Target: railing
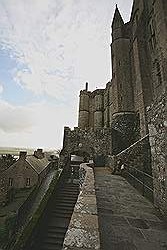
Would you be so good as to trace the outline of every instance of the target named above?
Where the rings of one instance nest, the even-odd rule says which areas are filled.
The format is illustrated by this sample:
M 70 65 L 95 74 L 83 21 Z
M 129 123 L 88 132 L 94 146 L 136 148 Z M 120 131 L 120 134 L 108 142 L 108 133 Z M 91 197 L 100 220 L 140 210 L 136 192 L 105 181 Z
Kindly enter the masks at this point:
M 144 171 L 138 169 L 134 167 L 129 166 L 125 166 L 124 170 L 123 170 L 121 175 L 127 179 L 130 183 L 133 186 L 145 197 L 149 199 L 152 203 L 153 201 L 153 179 L 152 175 L 151 175 Z
M 140 193 L 152 202 L 153 202 L 153 180 L 151 162 L 151 152 L 149 142 L 149 138 L 147 134 L 146 136 L 142 138 L 138 141 L 136 142 L 128 148 L 124 150 L 120 153 L 114 156 L 113 160 L 114 162 L 114 172 L 118 174 L 120 174 L 128 180 L 130 184 L 136 188 Z
M 4 250 L 12 250 L 16 249 L 18 250 L 18 247 L 16 243 L 17 240 L 19 241 L 19 239 L 17 239 L 17 235 L 18 237 L 19 238 L 22 233 L 24 234 L 24 231 L 26 231 L 26 229 L 25 225 L 28 225 L 31 235 L 29 235 L 30 239 L 32 234 L 33 235 L 33 239 L 36 235 L 36 229 L 38 226 L 40 218 L 43 216 L 43 212 L 46 208 L 49 197 L 51 197 L 51 194 L 48 193 L 48 197 L 44 197 L 39 206 L 42 207 L 42 208 L 35 210 L 34 211 L 32 216 L 34 217 L 30 223 L 28 221 L 29 218 L 28 217 L 31 209 L 35 201 L 35 199 L 38 193 L 40 186 L 37 186 L 32 192 L 28 198 L 25 202 L 21 207 L 18 212 L 16 220 L 15 230 L 13 232 L 13 236 L 8 241 L 5 247 L 4 246 Z M 65 168 L 61 173 L 58 179 L 57 178 L 57 183 L 54 184 L 54 190 L 51 190 L 51 192 L 55 192 L 53 191 L 60 186 L 63 181 L 65 175 L 64 173 L 65 171 L 66 173 Z M 35 211 L 39 210 L 40 211 L 39 218 L 35 218 L 35 217 L 39 217 L 38 216 L 34 214 L 38 212 Z M 23 243 L 21 239 L 21 244 L 22 242 L 23 246 L 28 239 L 24 236 L 25 238 Z M 33 222 L 34 220 L 36 224 L 34 225 L 29 225 L 35 223 Z M 23 248 L 20 246 L 19 250 L 20 250 Z

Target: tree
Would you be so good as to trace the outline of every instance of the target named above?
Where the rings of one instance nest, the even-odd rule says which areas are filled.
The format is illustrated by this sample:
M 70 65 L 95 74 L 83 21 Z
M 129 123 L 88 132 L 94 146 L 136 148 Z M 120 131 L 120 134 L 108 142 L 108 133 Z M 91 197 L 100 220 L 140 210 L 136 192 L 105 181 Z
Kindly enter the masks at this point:
M 0 171 L 4 171 L 5 170 L 9 167 L 16 162 L 16 160 L 13 155 L 9 154 L 5 154 L 7 155 L 1 155 L 0 158 Z
M 59 149 L 55 150 L 55 151 L 58 157 L 60 157 L 60 154 L 62 149 Z

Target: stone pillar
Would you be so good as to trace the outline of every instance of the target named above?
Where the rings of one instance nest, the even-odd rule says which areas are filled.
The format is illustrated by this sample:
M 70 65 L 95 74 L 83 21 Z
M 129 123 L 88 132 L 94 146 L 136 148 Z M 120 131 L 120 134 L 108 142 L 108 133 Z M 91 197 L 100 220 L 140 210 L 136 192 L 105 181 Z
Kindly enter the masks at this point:
M 102 128 L 103 126 L 103 95 L 100 91 L 96 90 L 98 91 L 95 94 L 94 101 L 95 99 L 95 104 L 94 119 L 94 126 L 95 130 L 97 128 Z
M 110 84 L 112 83 L 108 82 L 104 91 L 104 125 L 105 129 L 107 127 L 109 127 L 109 94 Z
M 82 129 L 85 129 L 89 127 L 89 104 L 90 92 L 86 90 L 82 90 L 81 92 L 80 90 L 80 99 L 79 108 L 79 112 L 78 127 Z

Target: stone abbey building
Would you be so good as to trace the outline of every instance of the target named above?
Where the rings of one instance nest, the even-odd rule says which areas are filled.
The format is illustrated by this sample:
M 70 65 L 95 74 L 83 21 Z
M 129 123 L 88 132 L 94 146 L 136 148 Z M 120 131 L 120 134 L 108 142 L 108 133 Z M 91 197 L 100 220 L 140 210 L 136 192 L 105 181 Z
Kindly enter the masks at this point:
M 167 127 L 166 114 L 167 63 L 167 0 L 134 0 L 130 21 L 125 24 L 117 6 L 115 12 L 112 24 L 111 62 L 112 66 L 112 77 L 111 81 L 107 83 L 105 89 L 97 89 L 91 93 L 88 89 L 88 85 L 86 82 L 86 88 L 80 92 L 78 127 L 72 130 L 66 126 L 64 130 L 64 142 L 61 157 L 66 157 L 73 153 L 81 152 L 95 158 L 100 155 L 105 159 L 104 164 L 114 165 L 115 159 L 123 157 L 127 164 L 136 165 L 140 168 L 145 164 L 143 160 L 145 152 L 147 156 L 147 161 L 151 164 L 149 170 L 153 177 L 153 182 L 154 202 L 159 206 L 161 210 L 166 211 L 167 199 L 167 172 L 165 147 L 166 145 L 166 131 Z M 135 161 L 136 149 L 138 146 L 138 154 L 135 162 L 130 161 L 129 154 Z M 129 152 L 134 150 L 133 155 Z
M 112 69 L 112 78 L 111 82 L 107 83 L 105 89 L 98 89 L 92 92 L 88 91 L 87 89 L 80 91 L 80 96 L 79 119 L 78 126 L 83 129 L 93 128 L 94 129 L 111 127 L 114 119 L 118 114 L 120 116 L 126 113 L 137 114 L 139 115 L 140 123 L 140 132 L 141 136 L 145 136 L 148 132 L 146 113 L 146 107 L 151 106 L 152 101 L 158 97 L 162 91 L 166 82 L 166 44 L 167 40 L 166 19 L 165 9 L 162 3 L 166 4 L 165 1 L 145 1 L 139 0 L 134 2 L 134 4 L 131 17 L 130 22 L 124 24 L 122 17 L 117 7 L 116 8 L 112 26 L 112 42 L 111 47 Z

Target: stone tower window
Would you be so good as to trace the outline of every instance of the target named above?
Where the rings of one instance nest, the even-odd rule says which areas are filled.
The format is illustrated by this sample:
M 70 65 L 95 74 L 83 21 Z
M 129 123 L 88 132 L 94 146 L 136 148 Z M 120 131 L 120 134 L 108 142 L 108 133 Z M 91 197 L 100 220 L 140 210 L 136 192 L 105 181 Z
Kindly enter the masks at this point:
M 151 20 L 149 26 L 149 42 L 151 51 L 155 49 L 156 45 L 156 41 L 155 28 L 155 24 L 153 20 Z
M 26 181 L 26 185 L 27 187 L 30 186 L 30 178 L 27 178 Z
M 136 29 L 138 25 L 139 21 L 139 9 L 136 9 L 135 13 L 134 14 L 133 20 L 133 24 L 135 28 Z
M 9 186 L 12 187 L 13 185 L 13 178 L 9 178 Z
M 156 68 L 157 82 L 158 84 L 156 85 L 158 85 L 162 84 L 162 80 L 161 71 L 160 65 L 158 61 L 156 61 Z
M 139 16 L 137 12 L 136 14 L 136 24 L 138 27 L 139 20 Z
M 120 83 L 120 91 L 122 91 L 122 83 Z
M 162 83 L 162 76 L 161 67 L 159 61 L 156 59 L 154 62 L 153 66 L 153 70 L 154 84 L 154 89 L 158 88 Z

